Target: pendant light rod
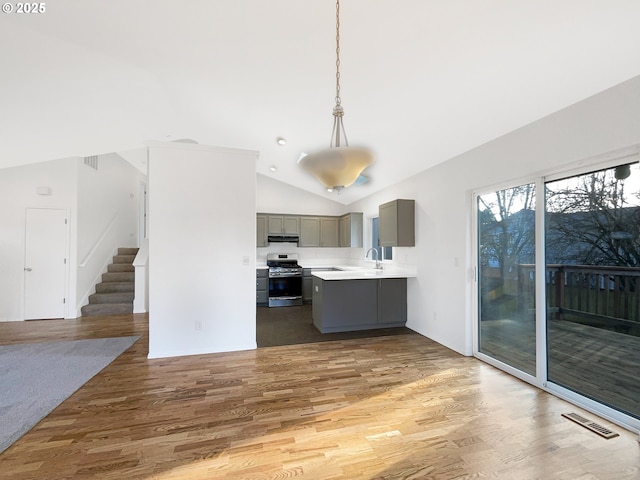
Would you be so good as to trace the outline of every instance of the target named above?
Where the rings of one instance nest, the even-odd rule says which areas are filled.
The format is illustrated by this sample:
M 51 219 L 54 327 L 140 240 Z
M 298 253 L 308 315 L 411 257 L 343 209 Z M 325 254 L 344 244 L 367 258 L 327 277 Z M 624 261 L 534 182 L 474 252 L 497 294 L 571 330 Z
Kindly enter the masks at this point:
M 336 0 L 336 80 L 335 105 L 333 109 L 334 120 L 329 148 L 306 156 L 300 159 L 298 163 L 328 189 L 339 193 L 343 189 L 353 184 L 362 172 L 366 168 L 374 161 L 373 154 L 366 148 L 349 147 L 347 138 L 343 123 L 344 110 L 341 104 L 340 87 L 340 1 Z
M 336 5 L 336 95 L 335 97 L 336 107 L 341 105 L 340 88 L 340 5 L 339 0 L 337 0 Z
M 341 104 L 340 87 L 340 2 L 337 0 L 336 3 L 336 74 L 336 86 L 335 105 L 333 110 L 334 122 L 332 131 L 332 135 L 329 148 L 341 146 L 341 138 L 344 138 L 344 145 L 348 147 L 348 142 L 343 123 L 344 110 Z

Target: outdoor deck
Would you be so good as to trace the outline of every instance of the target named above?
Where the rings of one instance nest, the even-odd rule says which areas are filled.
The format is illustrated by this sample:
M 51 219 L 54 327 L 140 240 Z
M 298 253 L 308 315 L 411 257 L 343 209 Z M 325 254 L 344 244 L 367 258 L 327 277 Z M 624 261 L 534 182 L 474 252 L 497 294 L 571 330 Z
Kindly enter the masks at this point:
M 550 265 L 547 269 L 547 304 L 548 380 L 640 418 L 640 291 L 640 269 L 584 266 Z M 535 317 L 534 278 L 532 265 L 519 265 L 518 280 L 509 316 L 508 307 L 493 319 L 483 319 L 480 329 L 481 351 L 527 373 L 535 375 Z

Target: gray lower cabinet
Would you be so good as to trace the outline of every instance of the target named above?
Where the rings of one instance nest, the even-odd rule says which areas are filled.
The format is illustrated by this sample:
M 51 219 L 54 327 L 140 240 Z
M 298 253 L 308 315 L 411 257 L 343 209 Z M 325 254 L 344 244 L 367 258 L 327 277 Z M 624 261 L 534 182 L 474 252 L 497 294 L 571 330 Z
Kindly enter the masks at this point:
M 311 303 L 313 299 L 313 282 L 312 271 L 335 271 L 337 268 L 329 267 L 317 267 L 313 268 L 303 268 L 302 288 L 303 290 L 303 303 Z
M 378 303 L 378 324 L 391 324 L 401 321 L 403 325 L 406 323 L 407 313 L 407 304 L 406 300 L 407 294 L 407 282 L 405 278 L 393 278 L 391 279 L 382 279 L 378 280 L 379 283 L 377 305 Z
M 312 300 L 312 283 L 311 268 L 303 268 L 302 288 L 303 300 L 304 303 L 310 303 Z
M 256 269 L 256 305 L 268 305 L 268 269 Z
M 392 279 L 323 280 L 317 277 L 312 277 L 313 313 L 313 323 L 321 333 L 325 333 L 405 326 L 407 317 L 406 300 L 406 278 Z

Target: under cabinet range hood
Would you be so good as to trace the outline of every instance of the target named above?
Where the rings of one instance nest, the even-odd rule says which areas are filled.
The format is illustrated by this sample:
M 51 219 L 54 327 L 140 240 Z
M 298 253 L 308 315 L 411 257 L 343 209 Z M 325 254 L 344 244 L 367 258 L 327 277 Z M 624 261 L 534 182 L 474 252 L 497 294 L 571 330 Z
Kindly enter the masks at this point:
M 269 243 L 293 243 L 298 244 L 299 242 L 299 236 L 297 235 L 268 235 L 267 239 Z

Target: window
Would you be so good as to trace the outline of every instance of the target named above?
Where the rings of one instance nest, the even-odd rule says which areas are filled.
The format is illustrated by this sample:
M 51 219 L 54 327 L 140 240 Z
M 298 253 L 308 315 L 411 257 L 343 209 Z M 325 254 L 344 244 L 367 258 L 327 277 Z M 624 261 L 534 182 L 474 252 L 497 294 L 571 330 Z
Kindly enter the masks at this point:
M 392 247 L 383 247 L 379 246 L 379 217 L 373 217 L 371 225 L 371 247 L 375 249 L 378 253 L 378 259 L 382 261 L 383 260 L 392 260 L 392 256 L 393 252 Z
M 476 194 L 475 222 L 477 289 L 475 293 L 477 320 L 474 335 L 474 353 L 480 358 L 553 393 L 613 418 L 622 425 L 635 429 L 640 423 L 640 407 L 636 399 L 640 390 L 638 375 L 628 375 L 640 362 L 640 173 L 636 153 L 597 165 L 537 178 L 534 182 Z

